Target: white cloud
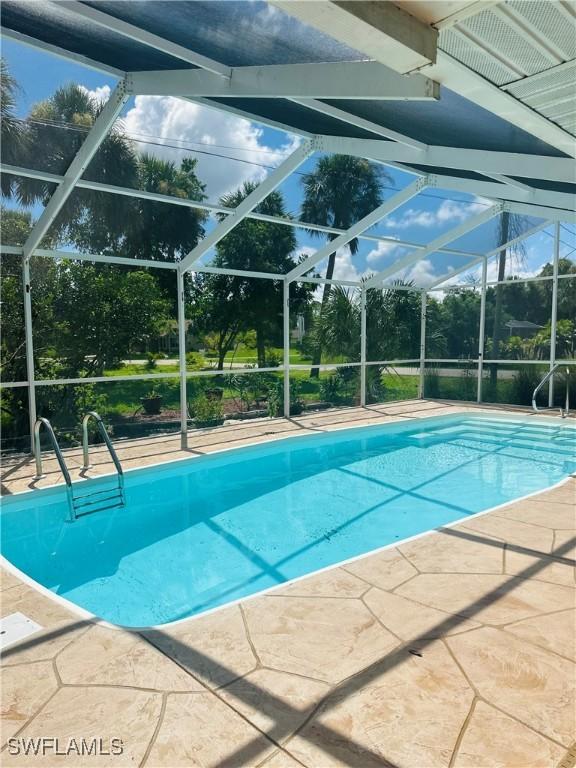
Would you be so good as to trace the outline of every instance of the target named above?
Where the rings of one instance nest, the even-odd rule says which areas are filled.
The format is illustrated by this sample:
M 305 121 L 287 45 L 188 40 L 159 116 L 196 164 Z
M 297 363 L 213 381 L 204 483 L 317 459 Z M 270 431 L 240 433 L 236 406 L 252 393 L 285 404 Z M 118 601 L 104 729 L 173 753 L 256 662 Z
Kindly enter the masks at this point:
M 343 247 L 338 249 L 336 255 L 334 274 L 334 279 L 344 280 L 359 281 L 367 272 L 359 272 L 355 263 L 352 256 L 347 245 Z
M 407 282 L 413 282 L 415 286 L 421 287 L 423 286 L 430 285 L 434 280 L 436 276 L 433 266 L 430 260 L 424 259 L 415 263 L 412 267 L 405 271 L 402 279 Z M 448 267 L 445 271 L 448 271 L 452 267 Z
M 91 99 L 100 104 L 105 103 L 109 99 L 111 92 L 110 86 L 106 84 L 102 86 L 97 87 L 94 89 L 89 89 L 82 85 L 79 86 L 80 89 L 90 96 Z
M 366 259 L 368 264 L 374 264 L 379 262 L 386 257 L 390 257 L 392 255 L 397 258 L 399 254 L 395 253 L 403 247 L 392 242 L 380 241 L 375 248 L 372 249 L 367 255 Z
M 435 211 L 424 210 L 412 208 L 407 209 L 400 217 L 390 217 L 385 220 L 386 227 L 390 229 L 405 229 L 416 226 L 416 227 L 429 228 L 446 224 L 456 224 L 463 221 L 485 209 L 488 202 L 476 196 L 471 202 L 464 202 L 445 199 Z
M 140 138 L 170 144 L 200 142 L 193 148 L 210 150 L 210 146 L 201 145 L 214 145 L 214 152 L 267 166 L 276 166 L 299 145 L 300 137 L 287 136 L 284 144 L 277 149 L 264 144 L 262 129 L 246 119 L 172 97 L 150 96 L 137 96 L 134 105 L 127 113 L 123 120 L 126 131 Z M 212 200 L 239 187 L 245 181 L 261 182 L 268 174 L 269 169 L 256 165 L 205 155 L 193 155 L 198 158 L 198 176 L 207 186 L 207 193 Z M 144 151 L 175 161 L 191 155 L 187 152 L 169 147 L 165 148 L 142 143 L 138 146 Z

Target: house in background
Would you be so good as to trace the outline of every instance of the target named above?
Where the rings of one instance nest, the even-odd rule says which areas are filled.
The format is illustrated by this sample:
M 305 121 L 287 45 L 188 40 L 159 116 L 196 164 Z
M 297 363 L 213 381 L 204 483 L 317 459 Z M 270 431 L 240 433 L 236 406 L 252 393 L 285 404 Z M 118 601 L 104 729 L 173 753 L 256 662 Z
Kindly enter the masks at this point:
M 522 320 L 516 320 L 512 319 L 505 324 L 505 327 L 509 329 L 509 337 L 516 336 L 524 339 L 533 337 L 543 326 L 537 324 L 530 321 Z

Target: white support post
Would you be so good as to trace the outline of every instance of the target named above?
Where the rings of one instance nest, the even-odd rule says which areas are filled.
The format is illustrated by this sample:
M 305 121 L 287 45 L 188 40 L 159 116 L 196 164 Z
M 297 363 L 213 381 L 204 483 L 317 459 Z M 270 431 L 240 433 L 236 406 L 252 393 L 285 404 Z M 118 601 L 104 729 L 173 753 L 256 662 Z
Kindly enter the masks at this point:
M 482 403 L 482 386 L 483 372 L 485 324 L 486 294 L 487 286 L 487 275 L 488 257 L 485 255 L 482 265 L 481 292 L 479 327 L 478 358 L 477 383 L 477 403 Z
M 306 140 L 273 171 L 252 192 L 191 251 L 181 261 L 181 271 L 187 271 L 211 248 L 221 240 L 250 213 L 295 170 L 315 151 L 318 145 L 316 140 L 310 141 Z
M 550 355 L 550 370 L 552 370 L 556 362 L 557 315 L 558 285 L 559 260 L 560 248 L 560 222 L 556 222 L 555 231 L 554 255 L 553 268 L 552 293 L 551 322 Z M 554 376 L 552 375 L 549 381 L 549 407 L 553 407 L 554 397 Z
M 283 281 L 283 369 L 284 375 L 283 398 L 283 411 L 285 418 L 290 418 L 290 308 L 289 304 L 290 298 L 290 281 Z
M 418 399 L 424 399 L 425 368 L 426 348 L 426 330 L 427 308 L 427 294 L 426 290 L 422 290 L 421 299 L 421 314 L 420 337 L 420 353 L 419 376 Z
M 361 407 L 366 407 L 366 373 L 367 351 L 367 289 L 363 284 L 361 287 L 361 339 L 360 360 L 361 364 L 360 391 L 360 403 Z
M 129 97 L 125 87 L 125 81 L 120 81 L 99 114 L 81 146 L 64 175 L 63 180 L 51 197 L 39 218 L 34 225 L 23 247 L 24 257 L 29 258 L 40 243 L 61 210 L 95 154 L 105 138 Z
M 178 324 L 179 358 L 180 394 L 180 417 L 181 449 L 186 450 L 188 446 L 187 436 L 187 372 L 186 349 L 186 333 L 185 300 L 184 275 L 180 270 L 177 270 L 177 318 Z
M 25 331 L 26 364 L 28 387 L 28 404 L 30 437 L 31 453 L 36 456 L 34 436 L 34 428 L 37 416 L 36 408 L 34 354 L 33 349 L 33 335 L 30 270 L 29 259 L 23 256 L 22 269 L 23 294 Z

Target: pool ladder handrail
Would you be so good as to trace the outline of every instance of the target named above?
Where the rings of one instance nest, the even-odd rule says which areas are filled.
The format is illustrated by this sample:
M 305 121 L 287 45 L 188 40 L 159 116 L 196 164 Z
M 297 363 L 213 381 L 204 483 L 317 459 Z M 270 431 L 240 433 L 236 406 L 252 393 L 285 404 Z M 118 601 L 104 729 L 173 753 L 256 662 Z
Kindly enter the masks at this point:
M 36 479 L 43 477 L 42 456 L 40 441 L 40 431 L 43 425 L 47 429 L 58 463 L 66 484 L 69 512 L 68 521 L 73 522 L 80 516 L 107 509 L 125 506 L 124 472 L 101 417 L 93 411 L 86 414 L 82 422 L 83 442 L 84 470 L 89 469 L 88 423 L 91 418 L 95 419 L 100 433 L 108 449 L 117 472 L 118 480 L 118 489 L 109 489 L 98 490 L 78 496 L 74 496 L 71 477 L 57 439 L 49 420 L 44 417 L 37 417 L 34 428 L 34 449 L 36 464 Z M 107 502 L 113 502 L 103 507 L 100 505 Z
M 83 471 L 90 469 L 88 433 L 88 426 L 90 419 L 94 419 L 100 434 L 105 443 L 113 462 L 118 476 L 119 490 L 122 502 L 124 502 L 124 476 L 123 469 L 115 449 L 111 441 L 102 419 L 98 413 L 94 411 L 89 411 L 84 417 L 82 423 L 83 466 Z
M 57 439 L 51 424 L 47 418 L 43 417 L 38 417 L 34 425 L 34 449 L 36 468 L 36 473 L 34 481 L 44 477 L 42 459 L 42 454 L 40 440 L 40 431 L 43 425 L 46 428 L 62 474 L 65 480 L 69 507 L 70 519 L 72 520 L 76 518 L 74 506 L 71 477 Z
M 535 389 L 532 396 L 532 407 L 535 412 L 540 412 L 544 410 L 551 410 L 556 408 L 540 408 L 537 406 L 536 399 L 539 392 L 542 388 L 552 377 L 558 369 L 562 367 L 562 363 L 557 363 L 547 372 Z M 562 418 L 566 418 L 569 414 L 569 410 L 570 406 L 569 397 L 570 371 L 568 365 L 566 368 L 566 387 L 565 408 L 559 407 L 560 415 Z

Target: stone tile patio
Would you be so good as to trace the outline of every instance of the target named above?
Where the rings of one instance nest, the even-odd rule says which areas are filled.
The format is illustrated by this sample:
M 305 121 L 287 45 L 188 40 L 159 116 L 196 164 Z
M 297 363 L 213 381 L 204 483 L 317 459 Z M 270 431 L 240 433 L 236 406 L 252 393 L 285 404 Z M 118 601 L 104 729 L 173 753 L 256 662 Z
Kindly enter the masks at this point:
M 1 615 L 22 611 L 45 629 L 5 651 L 2 672 L 2 763 L 6 766 L 166 766 L 307 768 L 394 766 L 398 768 L 566 768 L 574 764 L 576 729 L 576 586 L 574 566 L 576 543 L 576 479 L 571 478 L 555 489 L 348 564 L 162 630 L 131 632 L 87 621 L 7 573 L 2 574 Z M 299 419 L 244 425 L 191 436 L 191 452 L 201 453 L 235 443 L 269 439 L 269 434 L 289 434 L 367 421 L 417 417 L 456 410 L 446 404 L 425 402 L 311 415 Z M 121 756 L 10 756 L 8 738 L 57 737 L 62 746 L 70 739 L 119 738 L 124 743 Z M 127 443 L 120 456 L 127 466 L 180 456 L 175 438 Z M 32 469 L 27 461 L 6 468 L 5 491 L 12 492 L 29 486 Z M 97 472 L 107 471 L 103 455 L 98 454 Z

